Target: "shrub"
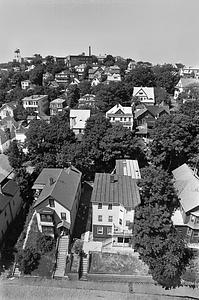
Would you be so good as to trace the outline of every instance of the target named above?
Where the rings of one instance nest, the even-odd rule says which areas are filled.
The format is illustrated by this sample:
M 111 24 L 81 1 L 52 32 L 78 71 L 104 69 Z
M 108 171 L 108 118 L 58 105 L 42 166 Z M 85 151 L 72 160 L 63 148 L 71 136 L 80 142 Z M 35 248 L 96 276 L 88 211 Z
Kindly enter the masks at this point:
M 55 244 L 55 240 L 50 236 L 42 235 L 37 241 L 37 248 L 39 252 L 40 250 L 41 254 L 43 254 L 47 252 L 49 252 L 54 248 Z
M 25 274 L 29 274 L 38 266 L 38 262 L 40 258 L 40 254 L 38 253 L 37 249 L 33 248 L 26 248 L 26 249 L 19 252 L 17 257 L 17 261 L 19 268 L 19 270 L 23 272 Z

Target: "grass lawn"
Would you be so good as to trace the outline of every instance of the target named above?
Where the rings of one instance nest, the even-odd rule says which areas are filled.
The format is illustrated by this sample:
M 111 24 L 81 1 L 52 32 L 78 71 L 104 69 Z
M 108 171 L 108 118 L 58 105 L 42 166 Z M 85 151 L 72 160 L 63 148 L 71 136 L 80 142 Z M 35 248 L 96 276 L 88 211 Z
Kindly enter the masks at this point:
M 131 275 L 138 275 L 143 276 L 148 275 L 148 269 L 146 265 L 136 256 L 130 254 L 108 253 L 100 253 L 94 252 L 92 253 L 91 262 L 90 273 L 96 273 L 101 274 L 106 273 L 110 274 Z

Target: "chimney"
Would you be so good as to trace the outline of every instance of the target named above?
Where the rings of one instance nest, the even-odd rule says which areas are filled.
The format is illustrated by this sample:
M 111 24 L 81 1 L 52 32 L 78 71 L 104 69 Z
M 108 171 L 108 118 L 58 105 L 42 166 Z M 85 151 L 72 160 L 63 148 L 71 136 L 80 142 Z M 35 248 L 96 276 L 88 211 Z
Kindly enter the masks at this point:
M 91 53 L 91 46 L 89 46 L 89 56 L 93 55 Z
M 54 183 L 54 179 L 51 177 L 50 176 L 49 181 L 50 186 Z
M 114 181 L 114 174 L 111 174 L 110 177 L 110 183 L 114 183 L 115 179 Z

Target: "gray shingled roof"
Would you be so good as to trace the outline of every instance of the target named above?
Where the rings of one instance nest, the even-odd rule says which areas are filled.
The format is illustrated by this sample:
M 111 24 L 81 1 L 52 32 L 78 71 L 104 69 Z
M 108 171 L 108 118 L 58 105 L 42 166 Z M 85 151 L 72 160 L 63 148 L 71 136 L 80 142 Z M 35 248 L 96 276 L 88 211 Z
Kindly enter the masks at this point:
M 41 193 L 34 206 L 35 208 L 46 199 L 50 196 L 67 209 L 71 211 L 73 204 L 81 178 L 81 172 L 76 169 L 77 168 L 72 167 L 67 169 L 43 169 L 39 176 L 35 182 L 33 187 L 38 184 L 45 185 Z M 51 178 L 52 182 L 49 182 Z
M 140 197 L 138 188 L 135 179 L 133 179 L 129 176 L 116 175 L 115 173 L 114 175 L 103 173 L 96 173 L 95 178 L 93 190 L 91 200 L 91 202 L 101 203 L 106 204 L 110 203 L 115 204 L 121 204 L 125 207 L 135 208 L 139 203 L 140 205 Z M 114 182 L 111 182 L 111 178 L 114 178 Z

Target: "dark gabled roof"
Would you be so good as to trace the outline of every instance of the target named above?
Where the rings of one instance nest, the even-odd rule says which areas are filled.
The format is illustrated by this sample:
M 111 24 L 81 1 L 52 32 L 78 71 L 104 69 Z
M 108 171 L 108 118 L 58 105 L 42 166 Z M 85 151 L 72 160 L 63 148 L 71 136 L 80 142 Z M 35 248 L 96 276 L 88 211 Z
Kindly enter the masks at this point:
M 3 187 L 2 189 L 3 193 L 9 196 L 14 196 L 18 190 L 19 188 L 17 184 L 14 180 L 9 180 Z
M 12 197 L 10 196 L 5 195 L 0 193 L 0 214 L 12 199 Z
M 71 210 L 74 202 L 77 191 L 81 178 L 81 172 L 77 170 L 77 169 L 73 167 L 69 167 L 68 169 L 43 169 L 39 176 L 35 182 L 33 187 L 38 184 L 45 185 L 43 188 L 41 193 L 34 206 L 36 207 L 45 200 L 49 197 L 51 197 L 61 204 L 64 207 L 69 210 Z
M 168 114 L 170 113 L 169 110 L 168 106 L 156 106 L 148 105 L 148 106 L 146 105 L 147 110 L 155 117 L 159 114 L 164 111 Z
M 101 203 L 106 204 L 111 203 L 117 205 L 121 204 L 125 207 L 135 208 L 136 206 L 140 204 L 140 197 L 138 188 L 135 179 L 133 179 L 129 176 L 118 175 L 114 174 L 114 175 L 103 173 L 96 173 L 95 178 L 93 190 L 91 200 L 91 202 L 96 203 Z M 114 178 L 114 182 L 111 182 L 111 178 Z

